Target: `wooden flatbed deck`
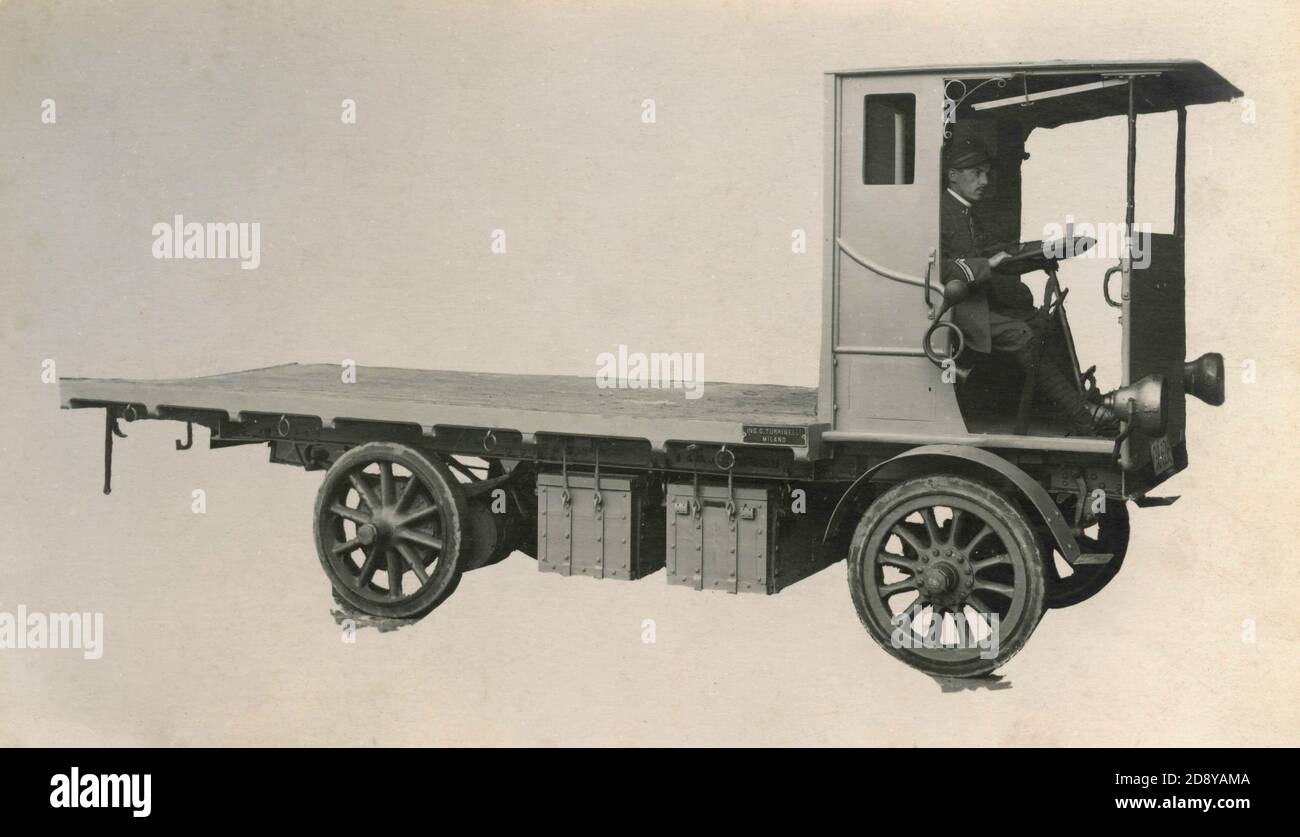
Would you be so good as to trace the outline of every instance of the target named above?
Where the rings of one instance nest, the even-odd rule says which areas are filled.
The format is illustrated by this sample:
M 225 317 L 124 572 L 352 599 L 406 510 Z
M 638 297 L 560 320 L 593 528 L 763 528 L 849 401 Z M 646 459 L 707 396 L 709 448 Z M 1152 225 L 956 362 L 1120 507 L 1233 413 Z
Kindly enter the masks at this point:
M 428 432 L 439 425 L 515 430 L 525 434 L 553 433 L 646 439 L 658 450 L 669 440 L 743 444 L 745 425 L 804 427 L 813 438 L 816 421 L 817 390 L 813 388 L 733 383 L 704 383 L 699 399 L 687 399 L 685 390 L 600 388 L 594 378 L 362 367 L 357 367 L 355 383 L 343 383 L 341 366 L 329 364 L 290 364 L 203 377 L 160 380 L 65 378 L 59 382 L 63 408 L 142 403 L 152 417 L 160 407 L 222 411 L 231 420 L 239 420 L 240 413 L 282 414 L 318 417 L 327 428 L 340 419 L 418 424 Z

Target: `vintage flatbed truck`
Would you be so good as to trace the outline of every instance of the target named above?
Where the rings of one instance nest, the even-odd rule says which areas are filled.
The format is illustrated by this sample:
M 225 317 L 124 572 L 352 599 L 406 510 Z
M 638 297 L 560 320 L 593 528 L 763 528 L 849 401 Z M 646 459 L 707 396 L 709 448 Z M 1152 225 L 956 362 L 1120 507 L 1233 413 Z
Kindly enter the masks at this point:
M 699 589 L 772 593 L 839 561 L 846 561 L 852 600 L 867 631 L 888 652 L 930 675 L 973 676 L 991 672 L 1022 648 L 1046 609 L 1080 603 L 1111 581 L 1124 561 L 1129 535 L 1127 504 L 1166 505 L 1148 492 L 1187 466 L 1185 394 L 1219 405 L 1223 400 L 1223 359 L 1212 353 L 1188 362 L 1184 328 L 1185 107 L 1234 99 L 1241 92 L 1198 61 L 1019 64 L 851 71 L 826 74 L 824 271 L 820 374 L 818 388 L 710 382 L 697 400 L 655 389 L 601 388 L 589 378 L 414 370 L 294 364 L 197 378 L 150 381 L 63 378 L 62 407 L 105 409 L 105 493 L 110 490 L 113 443 L 122 419 L 186 421 L 190 446 L 195 423 L 210 430 L 210 447 L 267 443 L 272 461 L 326 471 L 313 514 L 319 560 L 338 598 L 361 612 L 390 617 L 423 616 L 453 592 L 464 573 L 524 551 L 546 572 L 632 580 L 663 570 L 668 583 Z M 1055 325 L 1040 349 L 1075 371 L 1080 391 L 1111 404 L 1123 419 L 1118 436 L 1070 435 L 1060 418 L 1033 401 L 1030 376 L 968 350 L 946 311 L 970 288 L 938 282 L 942 150 L 954 133 L 977 137 L 996 151 L 997 193 L 980 208 L 1000 240 L 1020 241 L 1021 165 L 1029 132 L 1110 116 L 1128 117 L 1126 240 L 1133 235 L 1136 138 L 1139 114 L 1177 113 L 1174 233 L 1152 235 L 1144 260 L 1121 256 L 1106 272 L 1094 303 L 1114 305 L 1122 313 L 1121 388 L 1104 396 L 1077 363 L 1052 253 L 1023 251 L 1048 277 L 1041 309 Z

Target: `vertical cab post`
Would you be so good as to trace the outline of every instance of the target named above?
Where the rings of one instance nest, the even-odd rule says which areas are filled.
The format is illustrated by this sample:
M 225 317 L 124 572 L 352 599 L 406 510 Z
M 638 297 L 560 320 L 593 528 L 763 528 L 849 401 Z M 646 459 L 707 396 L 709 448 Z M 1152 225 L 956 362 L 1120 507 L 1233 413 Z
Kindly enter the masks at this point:
M 1186 357 L 1184 196 L 1186 108 L 1177 107 L 1178 129 L 1174 156 L 1175 168 L 1173 233 L 1144 232 L 1137 216 L 1135 194 L 1139 103 L 1148 100 L 1163 82 L 1161 73 L 1125 73 L 1127 81 L 1127 154 L 1125 232 L 1126 251 L 1122 256 L 1122 386 L 1130 386 L 1157 375 L 1164 381 L 1165 430 L 1161 431 L 1133 428 L 1119 446 L 1119 463 L 1126 473 L 1127 485 L 1134 490 L 1144 490 L 1186 467 L 1186 405 L 1182 382 Z

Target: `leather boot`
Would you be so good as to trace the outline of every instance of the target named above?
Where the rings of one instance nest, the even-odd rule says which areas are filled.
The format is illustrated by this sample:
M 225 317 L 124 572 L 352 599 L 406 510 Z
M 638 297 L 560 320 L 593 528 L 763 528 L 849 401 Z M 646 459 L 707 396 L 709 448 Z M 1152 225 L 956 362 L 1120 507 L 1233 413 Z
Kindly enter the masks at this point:
M 1040 355 L 1032 345 L 1014 353 L 1017 361 L 1027 375 L 1034 364 L 1035 356 L 1038 355 L 1037 372 L 1035 380 L 1036 391 L 1046 396 L 1070 421 L 1072 435 L 1111 435 L 1119 430 L 1113 411 L 1103 405 L 1089 402 L 1059 369 L 1047 358 Z

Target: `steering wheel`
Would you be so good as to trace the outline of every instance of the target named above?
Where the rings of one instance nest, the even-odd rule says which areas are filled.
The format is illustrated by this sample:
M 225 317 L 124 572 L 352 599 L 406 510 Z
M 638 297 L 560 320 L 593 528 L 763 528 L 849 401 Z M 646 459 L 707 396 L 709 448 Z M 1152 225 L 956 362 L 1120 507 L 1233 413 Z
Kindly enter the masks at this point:
M 992 269 L 1002 274 L 1019 275 L 1039 270 L 1044 270 L 1055 267 L 1058 261 L 1080 255 L 1093 247 L 1096 243 L 1095 239 L 1087 237 L 1074 237 L 1043 241 L 1033 241 L 1021 243 L 1009 251 L 1009 256 Z

